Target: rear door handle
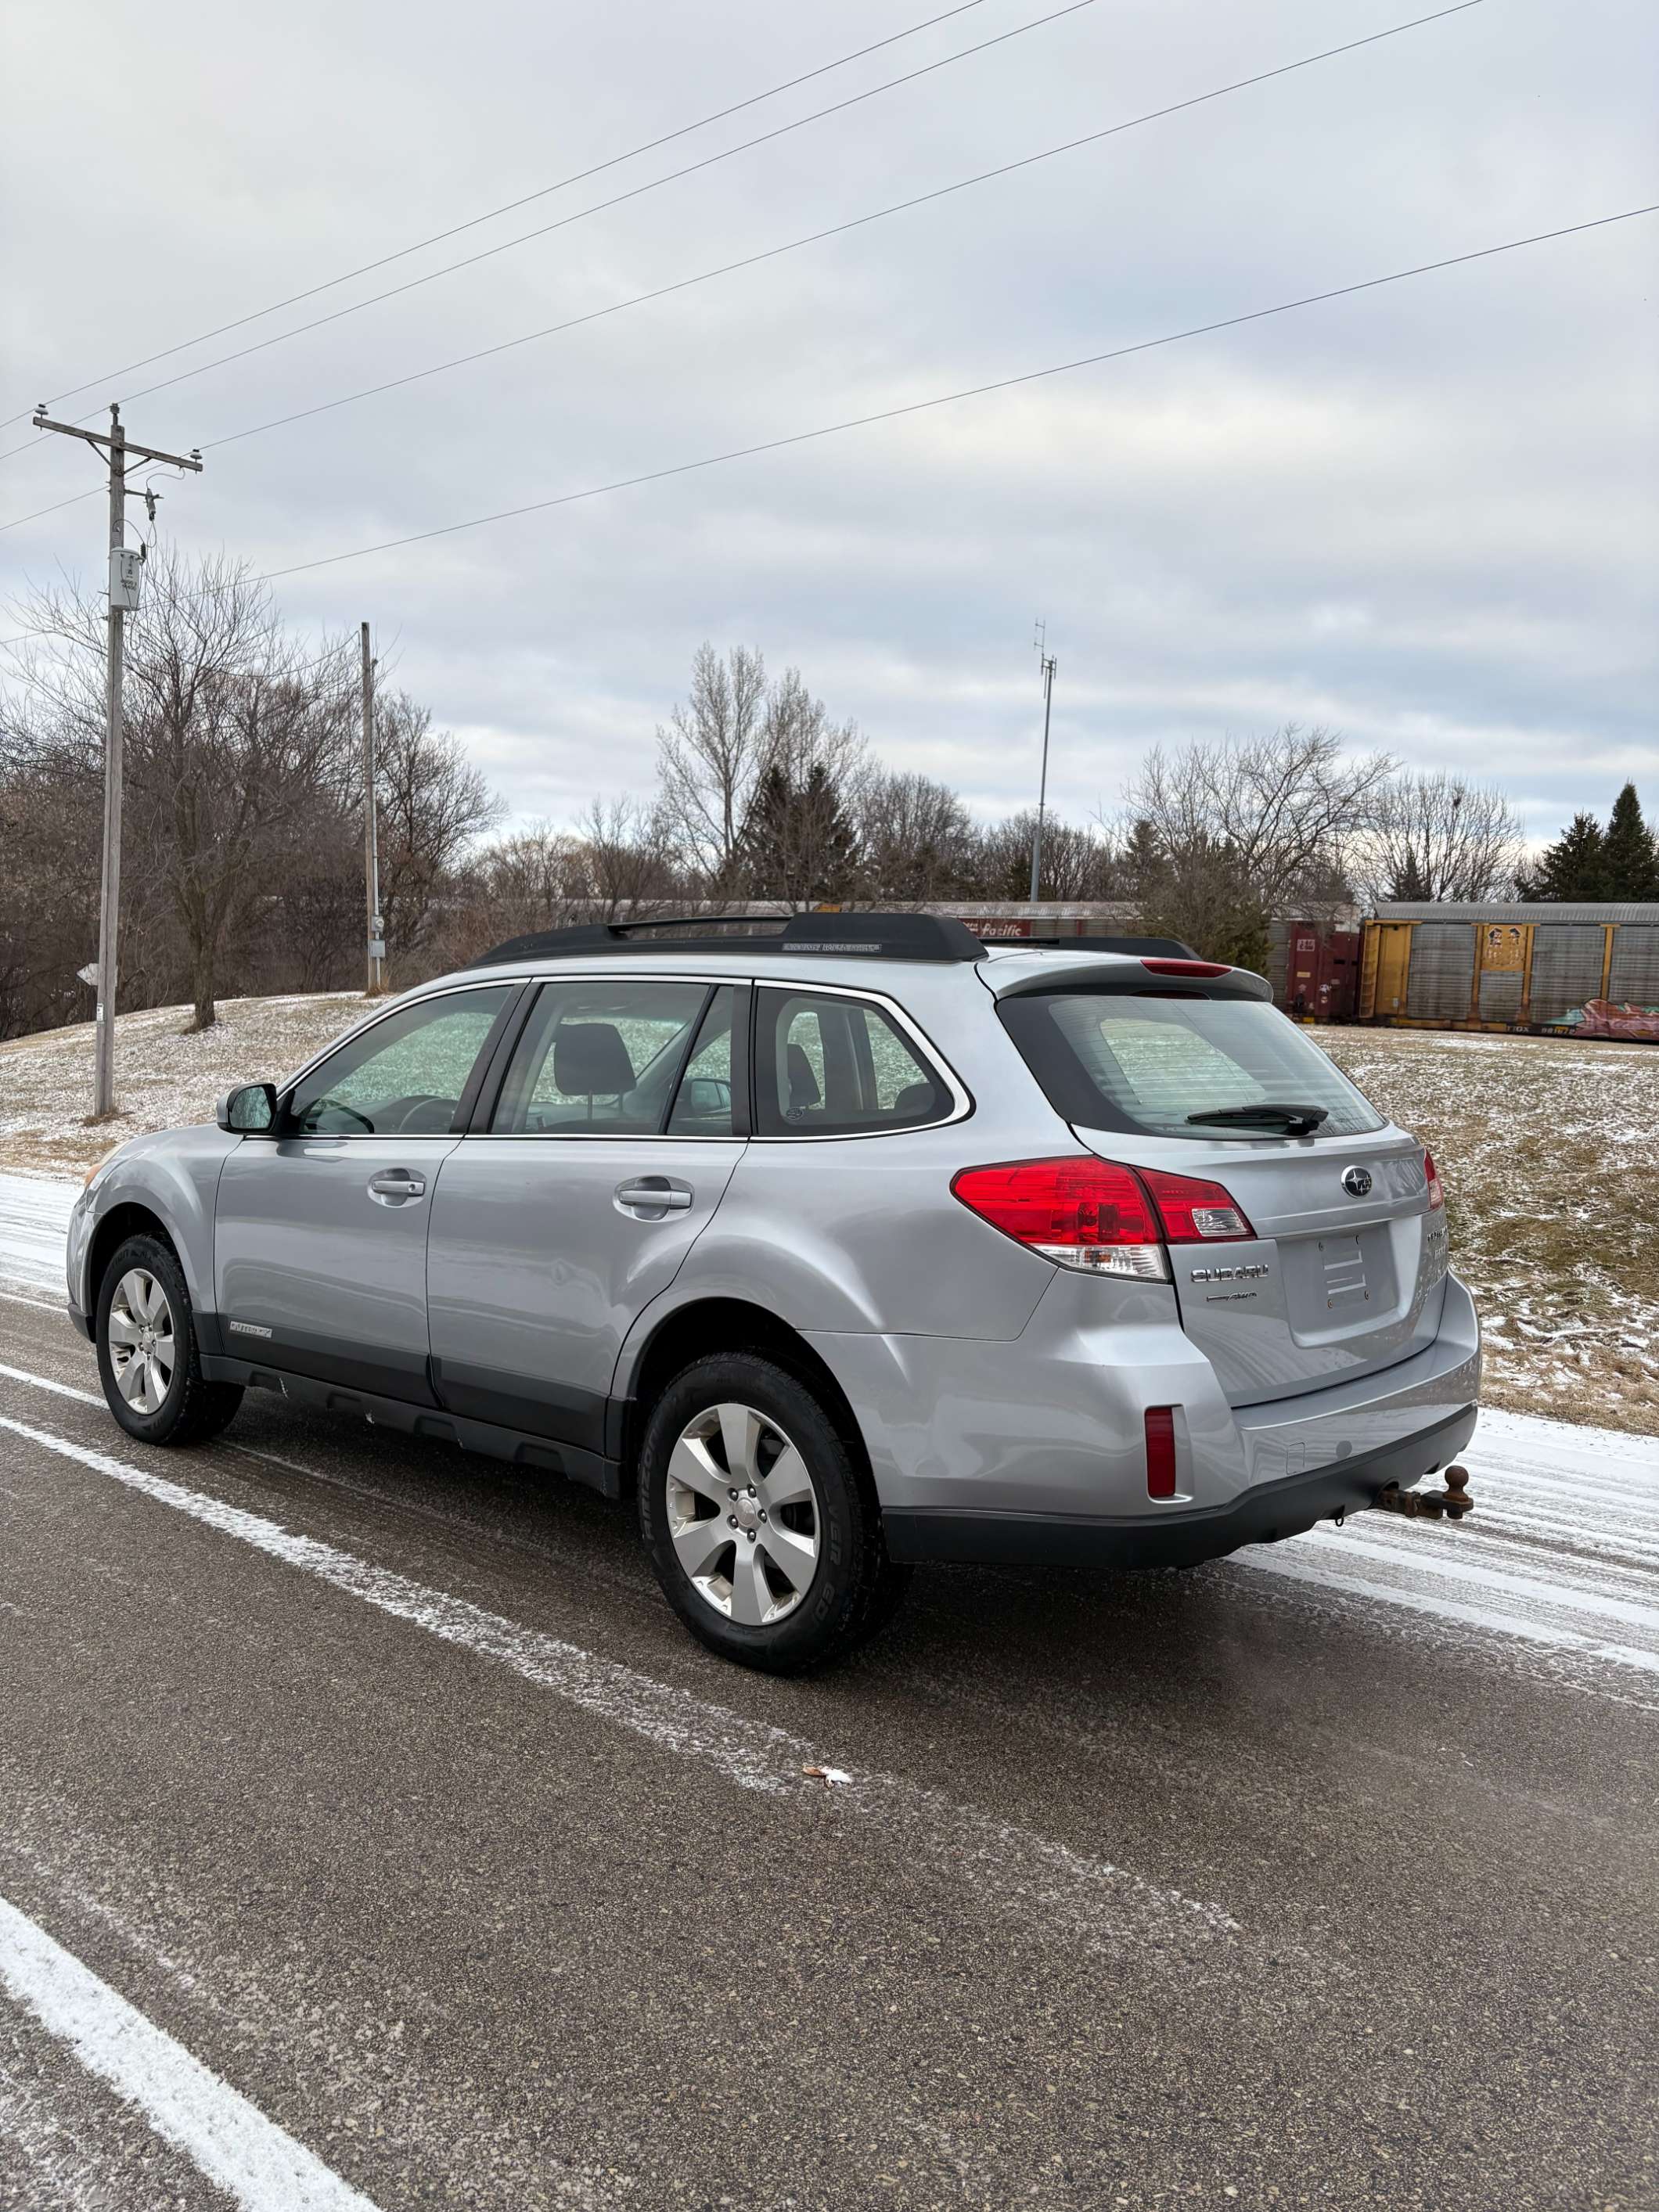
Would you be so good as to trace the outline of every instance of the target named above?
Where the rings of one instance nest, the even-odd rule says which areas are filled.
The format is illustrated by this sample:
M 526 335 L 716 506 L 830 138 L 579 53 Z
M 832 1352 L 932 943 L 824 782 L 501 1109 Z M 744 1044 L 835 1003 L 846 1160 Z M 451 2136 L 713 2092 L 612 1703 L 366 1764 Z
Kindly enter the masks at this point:
M 419 1200 L 425 1195 L 426 1182 L 423 1176 L 402 1168 L 379 1172 L 368 1183 L 368 1193 L 374 1201 L 384 1206 L 396 1206 Z
M 675 1183 L 664 1177 L 649 1176 L 623 1183 L 615 1192 L 616 1203 L 624 1210 L 647 1214 L 653 1218 L 661 1218 L 665 1212 L 689 1210 L 693 1204 L 694 1192 L 690 1186 Z

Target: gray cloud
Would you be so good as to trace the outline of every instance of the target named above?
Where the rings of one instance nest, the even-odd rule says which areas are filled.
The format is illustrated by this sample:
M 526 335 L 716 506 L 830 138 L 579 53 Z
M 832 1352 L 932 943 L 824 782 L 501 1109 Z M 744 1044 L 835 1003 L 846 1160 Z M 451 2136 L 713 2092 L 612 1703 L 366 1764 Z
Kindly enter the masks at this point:
M 1504 780 L 1540 835 L 1632 774 L 1659 786 L 1652 672 L 1656 360 L 1649 307 L 1659 222 L 1653 217 L 842 437 L 287 580 L 277 588 L 296 621 L 340 627 L 369 616 L 404 680 L 461 732 L 520 814 L 570 815 L 597 790 L 646 786 L 653 741 L 701 638 L 757 643 L 861 721 L 889 758 L 950 777 L 986 810 L 1024 802 L 1036 767 L 1035 614 L 1059 657 L 1054 780 L 1062 807 L 1109 806 L 1148 744 L 1298 719 L 1334 724 L 1354 742 Z M 1033 368 L 1653 199 L 1654 18 L 1622 1 L 1490 0 L 1464 15 L 675 297 L 210 454 L 203 479 L 167 491 L 166 523 L 187 546 L 230 549 L 269 569 Z M 885 0 L 809 13 L 732 0 L 713 15 L 644 0 L 605 10 L 409 4 L 392 18 L 300 3 L 271 18 L 177 4 L 104 69 L 110 18 L 88 0 L 9 11 L 0 179 L 7 202 L 0 389 L 3 411 L 476 212 L 925 15 Z M 187 446 L 617 300 L 1401 18 L 1381 5 L 1103 4 L 539 242 L 132 405 L 137 436 Z M 988 0 L 954 22 L 405 265 L 425 269 L 1043 12 L 1041 0 Z M 95 499 L 0 536 L 0 595 L 64 563 L 96 574 L 102 515 Z M 0 521 L 80 488 L 92 464 L 64 440 L 0 467 Z

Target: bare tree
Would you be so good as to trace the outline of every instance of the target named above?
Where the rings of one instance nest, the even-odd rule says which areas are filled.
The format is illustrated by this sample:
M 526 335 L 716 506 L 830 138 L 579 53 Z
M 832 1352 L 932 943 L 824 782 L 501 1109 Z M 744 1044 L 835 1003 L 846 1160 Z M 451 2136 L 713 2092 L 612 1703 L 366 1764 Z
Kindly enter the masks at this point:
M 769 759 L 773 737 L 769 726 L 765 666 L 761 653 L 734 646 L 724 659 L 705 641 L 694 658 L 690 700 L 674 708 L 669 725 L 657 731 L 663 821 L 667 836 L 682 861 L 718 893 L 731 889 L 750 799 Z
M 434 730 L 430 713 L 401 692 L 381 696 L 374 713 L 377 835 L 382 906 L 389 955 L 397 961 L 420 950 L 432 927 L 435 908 L 457 864 L 473 841 L 499 821 L 505 809 L 453 733 Z
M 610 921 L 646 918 L 672 902 L 677 888 L 667 827 L 659 808 L 651 808 L 629 797 L 608 799 L 596 797 L 577 830 L 577 852 L 591 919 Z
M 147 562 L 143 603 L 129 628 L 126 668 L 127 846 L 139 862 L 128 882 L 162 884 L 182 938 L 197 1028 L 214 1023 L 219 969 L 228 945 L 280 890 L 282 870 L 320 794 L 343 794 L 351 757 L 349 665 L 343 641 L 319 659 L 283 631 L 269 594 L 244 565 L 216 559 L 191 566 L 165 547 Z M 70 586 L 39 594 L 29 613 L 69 648 L 29 671 L 29 681 L 62 724 L 91 733 L 100 720 L 104 623 L 101 595 Z
M 1069 902 L 1103 901 L 1118 896 L 1114 838 L 1110 833 L 1066 823 L 1048 813 L 1043 826 L 1042 892 L 1044 898 Z M 1031 847 L 1036 823 L 1035 810 L 1028 809 L 986 826 L 978 835 L 973 888 L 991 901 L 1024 901 L 1029 897 Z
M 1512 896 L 1526 851 L 1520 821 L 1497 785 L 1477 785 L 1443 770 L 1398 775 L 1379 788 L 1369 830 L 1358 842 L 1353 860 L 1356 886 L 1370 900 L 1477 901 Z
M 1138 871 L 1146 878 L 1152 905 L 1142 902 L 1142 923 L 1183 939 L 1214 956 L 1260 965 L 1266 957 L 1268 922 L 1291 911 L 1319 915 L 1334 909 L 1348 896 L 1349 865 L 1375 823 L 1379 799 L 1394 764 L 1382 755 L 1350 756 L 1333 732 L 1288 724 L 1274 733 L 1252 739 L 1194 743 L 1174 753 L 1155 749 L 1125 795 L 1131 836 L 1139 842 Z
M 956 897 L 972 888 L 976 850 L 975 830 L 959 795 L 950 787 L 919 773 L 892 771 L 873 768 L 857 780 L 849 806 L 857 845 L 861 890 L 870 898 L 903 905 Z

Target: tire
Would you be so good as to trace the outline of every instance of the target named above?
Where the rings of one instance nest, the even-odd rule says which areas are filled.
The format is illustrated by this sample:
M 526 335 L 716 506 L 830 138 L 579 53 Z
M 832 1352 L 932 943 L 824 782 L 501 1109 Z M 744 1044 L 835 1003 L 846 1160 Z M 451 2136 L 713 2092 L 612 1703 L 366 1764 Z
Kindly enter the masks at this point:
M 171 1247 L 157 1237 L 140 1235 L 124 1241 L 106 1267 L 96 1300 L 94 1333 L 99 1372 L 106 1401 L 117 1422 L 131 1436 L 149 1444 L 184 1446 L 218 1434 L 234 1416 L 243 1396 L 241 1386 L 209 1382 L 203 1376 L 190 1297 L 180 1266 Z
M 670 1382 L 649 1417 L 639 1457 L 638 1492 L 641 1534 L 665 1595 L 685 1626 L 712 1651 L 738 1663 L 777 1674 L 799 1674 L 832 1664 L 867 1640 L 892 1616 L 910 1574 L 888 1559 L 869 1482 L 836 1419 L 808 1386 L 767 1357 L 737 1352 L 704 1357 Z

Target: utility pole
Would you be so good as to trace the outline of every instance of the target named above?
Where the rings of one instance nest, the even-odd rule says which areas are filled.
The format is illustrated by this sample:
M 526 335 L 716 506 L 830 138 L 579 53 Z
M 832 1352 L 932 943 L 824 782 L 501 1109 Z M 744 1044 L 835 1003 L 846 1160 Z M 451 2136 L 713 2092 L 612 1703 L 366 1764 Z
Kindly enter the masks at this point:
M 384 988 L 384 923 L 380 909 L 374 720 L 374 660 L 371 654 L 369 623 L 361 623 L 362 698 L 365 826 L 365 885 L 367 933 L 367 995 L 374 996 Z
M 106 451 L 109 467 L 109 561 L 106 651 L 106 726 L 103 842 L 96 1007 L 94 1120 L 103 1120 L 114 1113 L 113 1030 L 117 994 L 122 824 L 124 624 L 125 612 L 137 608 L 143 552 L 131 556 L 125 549 L 125 505 L 127 496 L 144 497 L 153 519 L 155 495 L 145 488 L 130 492 L 125 481 L 128 460 L 136 458 L 200 473 L 203 466 L 198 448 L 185 457 L 131 443 L 120 422 L 118 404 L 111 404 L 111 429 L 101 433 L 48 419 L 42 402 L 32 417 L 34 428 L 79 438 Z
M 1046 621 L 1037 622 L 1034 644 L 1040 655 L 1044 707 L 1039 802 L 1032 843 L 1030 900 L 1034 904 L 1039 900 L 1042 836 L 1046 801 L 1046 786 L 1053 689 L 1056 668 L 1055 659 L 1046 653 Z

